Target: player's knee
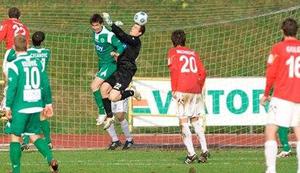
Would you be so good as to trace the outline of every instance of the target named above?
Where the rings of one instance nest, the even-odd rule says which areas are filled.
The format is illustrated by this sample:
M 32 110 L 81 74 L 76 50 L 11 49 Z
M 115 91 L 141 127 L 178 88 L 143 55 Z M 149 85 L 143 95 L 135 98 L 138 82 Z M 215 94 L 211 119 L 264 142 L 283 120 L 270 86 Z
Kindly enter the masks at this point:
M 11 142 L 20 142 L 21 140 L 21 136 L 13 134 L 11 134 Z
M 117 118 L 119 122 L 122 122 L 125 118 L 125 113 L 117 113 L 116 116 L 117 114 Z
M 112 90 L 109 95 L 109 99 L 114 102 L 121 100 L 120 99 L 120 92 L 116 90 Z
M 40 138 L 38 135 L 30 135 L 30 140 L 34 143 L 36 140 Z
M 91 89 L 94 93 L 97 89 L 98 91 L 98 87 L 97 86 L 93 81 L 90 86 Z
M 91 90 L 94 92 L 100 89 L 101 84 L 102 86 L 103 80 L 101 79 L 96 77 L 92 82 L 90 88 L 91 86 Z
M 182 137 L 191 137 L 192 135 L 191 131 L 190 130 L 189 125 L 187 123 L 183 123 L 181 126 L 181 129 Z
M 106 82 L 102 84 L 100 88 L 101 93 L 104 98 L 107 98 L 109 95 L 110 89 L 111 91 L 111 86 L 107 83 Z

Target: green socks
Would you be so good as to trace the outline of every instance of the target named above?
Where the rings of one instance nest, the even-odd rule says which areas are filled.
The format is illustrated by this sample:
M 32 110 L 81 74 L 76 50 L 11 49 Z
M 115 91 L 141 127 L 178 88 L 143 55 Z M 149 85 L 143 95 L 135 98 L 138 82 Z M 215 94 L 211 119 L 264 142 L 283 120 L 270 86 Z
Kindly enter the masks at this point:
M 12 166 L 12 173 L 20 173 L 20 168 L 21 164 L 20 166 L 21 154 L 21 146 L 19 142 L 11 142 L 10 145 L 10 158 Z
M 34 143 L 34 144 L 38 150 L 44 157 L 45 158 L 47 159 L 48 164 L 50 164 L 52 159 L 53 159 L 52 152 L 49 148 L 45 140 L 41 138 L 37 139 Z
M 43 120 L 39 123 L 41 123 L 41 128 L 44 135 L 45 140 L 47 144 L 51 143 L 50 128 L 50 124 L 48 120 Z
M 24 135 L 23 138 L 23 144 L 29 144 L 30 142 L 30 137 L 28 135 Z
M 96 102 L 98 109 L 98 113 L 102 115 L 105 114 L 102 100 L 102 97 L 99 90 L 96 90 L 98 91 L 93 92 L 94 98 Z
M 281 143 L 283 147 L 283 151 L 290 151 L 290 147 L 288 143 L 288 138 L 289 128 L 283 127 L 279 127 L 278 132 L 278 134 L 280 142 Z

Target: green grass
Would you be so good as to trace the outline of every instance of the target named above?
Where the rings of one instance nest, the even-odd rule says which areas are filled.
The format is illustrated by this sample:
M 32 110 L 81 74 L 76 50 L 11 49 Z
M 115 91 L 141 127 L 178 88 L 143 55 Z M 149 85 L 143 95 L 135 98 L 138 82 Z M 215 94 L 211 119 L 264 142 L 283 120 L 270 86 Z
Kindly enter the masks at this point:
M 22 12 L 22 20 L 30 29 L 32 33 L 38 30 L 46 32 L 45 44 L 52 52 L 49 70 L 53 94 L 55 116 L 51 121 L 53 133 L 82 134 L 99 133 L 94 126 L 97 113 L 89 86 L 97 69 L 97 59 L 90 36 L 89 16 L 94 13 L 109 12 L 114 20 L 121 20 L 125 23 L 124 27 L 126 31 L 131 27 L 133 14 L 139 10 L 144 10 L 150 15 L 146 33 L 142 38 L 142 48 L 138 61 L 138 70 L 136 76 L 141 77 L 169 77 L 166 59 L 167 50 L 172 46 L 170 38 L 171 32 L 175 29 L 184 28 L 187 34 L 187 45 L 198 52 L 207 70 L 208 77 L 259 76 L 263 76 L 265 69 L 265 61 L 272 44 L 281 38 L 279 26 L 283 19 L 290 16 L 300 18 L 300 10 L 270 15 L 252 19 L 236 20 L 277 11 L 278 10 L 299 5 L 298 0 L 275 1 L 256 0 L 252 1 L 239 0 L 229 1 L 222 0 L 208 1 L 153 0 L 145 1 L 136 0 L 116 1 L 104 0 L 100 2 L 95 0 L 85 1 L 79 0 L 63 1 L 47 0 L 35 1 L 31 0 L 15 1 L 5 0 L 0 2 L 0 19 L 7 18 L 7 7 L 18 6 Z M 4 54 L 3 43 L 0 49 L 0 57 Z M 183 7 L 184 2 L 188 3 L 188 8 Z M 0 129 L 4 126 L 0 122 Z M 137 128 L 136 132 L 141 131 Z
M 60 164 L 60 172 L 65 173 L 72 173 L 76 172 L 85 173 L 113 173 L 111 172 L 120 173 L 217 173 L 221 172 L 226 173 L 263 173 L 265 168 L 263 150 L 261 149 L 239 149 L 213 150 L 211 151 L 212 155 L 208 163 L 202 164 L 194 163 L 190 165 L 183 164 L 185 154 L 185 150 L 152 150 L 148 150 L 112 151 L 99 150 L 85 151 L 55 151 L 54 154 Z M 22 155 L 22 173 L 47 173 L 49 169 L 38 152 L 24 152 Z M 277 167 L 278 173 L 292 173 L 296 172 L 296 156 L 277 160 L 278 165 Z M 8 157 L 8 152 L 1 152 L 0 163 L 1 163 L 0 172 L 5 172 L 10 169 L 10 165 Z

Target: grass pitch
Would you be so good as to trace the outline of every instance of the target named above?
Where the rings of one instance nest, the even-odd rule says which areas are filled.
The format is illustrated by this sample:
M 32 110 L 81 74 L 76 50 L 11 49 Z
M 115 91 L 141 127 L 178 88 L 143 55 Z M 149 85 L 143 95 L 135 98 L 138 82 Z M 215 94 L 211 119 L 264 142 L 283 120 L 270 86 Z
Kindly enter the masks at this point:
M 54 151 L 54 155 L 58 160 L 60 164 L 60 172 L 63 173 L 141 173 L 220 173 L 263 173 L 265 168 L 265 163 L 262 149 L 229 149 L 211 150 L 212 155 L 208 163 L 203 164 L 195 163 L 188 165 L 183 164 L 184 158 L 186 153 L 183 149 L 174 150 L 138 149 L 125 151 L 119 150 L 115 151 L 97 150 L 73 151 Z M 22 173 L 45 173 L 49 172 L 48 167 L 40 154 L 36 151 L 22 152 Z M 278 166 L 277 167 L 278 173 L 292 173 L 296 172 L 296 158 L 294 154 L 291 158 L 277 159 Z M 9 152 L 1 152 L 0 161 L 1 165 L 0 170 L 1 173 L 7 172 L 10 168 L 9 156 Z

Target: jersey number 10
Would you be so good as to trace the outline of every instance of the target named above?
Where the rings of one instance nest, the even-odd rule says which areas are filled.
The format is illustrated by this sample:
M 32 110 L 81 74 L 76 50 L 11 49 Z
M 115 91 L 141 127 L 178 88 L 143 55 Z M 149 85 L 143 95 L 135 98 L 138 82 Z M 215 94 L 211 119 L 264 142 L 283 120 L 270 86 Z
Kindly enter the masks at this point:
M 289 67 L 289 78 L 295 78 L 293 77 L 300 78 L 300 56 L 294 57 L 295 56 L 290 56 L 290 58 L 286 61 L 286 65 L 290 66 Z
M 187 73 L 191 72 L 193 73 L 197 73 L 198 71 L 196 63 L 196 61 L 195 57 L 192 56 L 188 58 L 187 56 L 183 55 L 181 55 L 179 59 L 179 60 L 184 62 L 183 66 L 181 68 L 181 73 Z
M 26 83 L 24 88 L 27 89 L 38 89 L 40 86 L 40 75 L 39 71 L 37 67 L 33 67 L 31 68 L 25 67 L 24 70 L 26 74 Z

